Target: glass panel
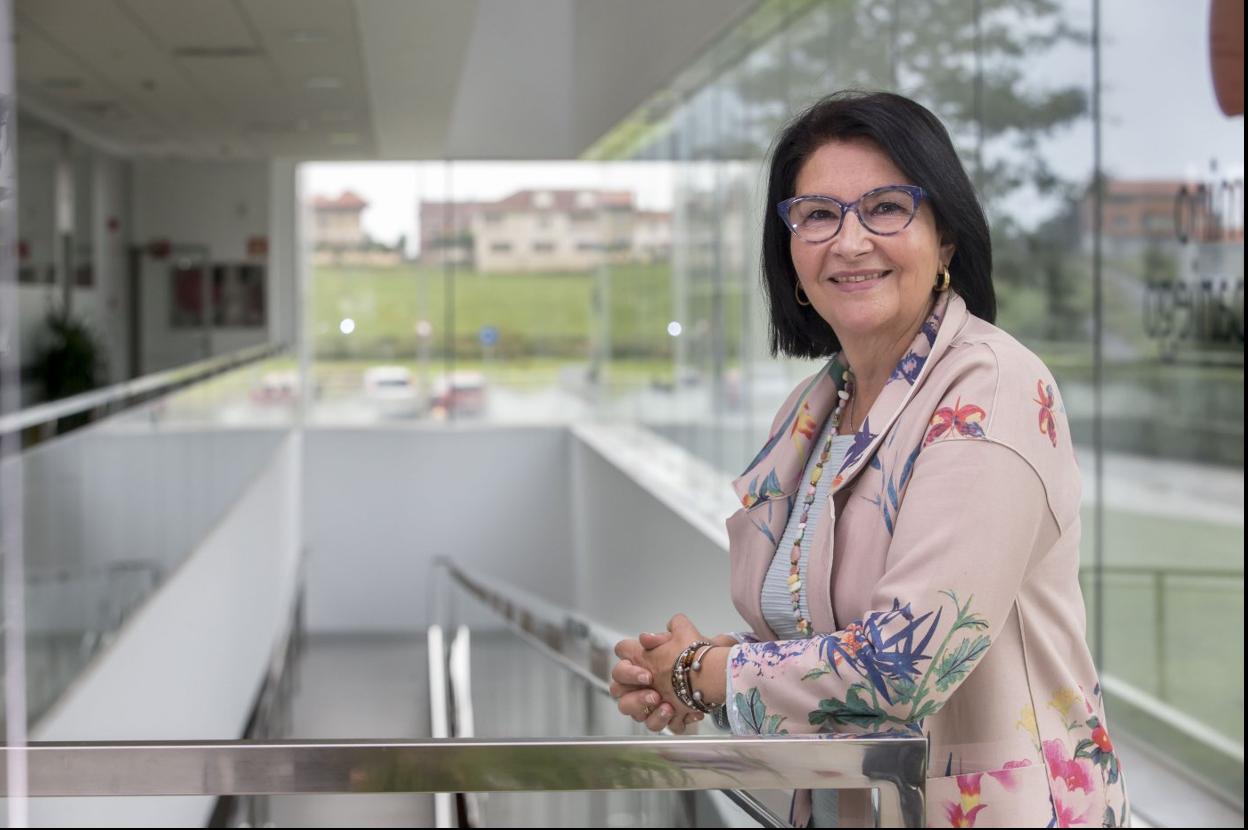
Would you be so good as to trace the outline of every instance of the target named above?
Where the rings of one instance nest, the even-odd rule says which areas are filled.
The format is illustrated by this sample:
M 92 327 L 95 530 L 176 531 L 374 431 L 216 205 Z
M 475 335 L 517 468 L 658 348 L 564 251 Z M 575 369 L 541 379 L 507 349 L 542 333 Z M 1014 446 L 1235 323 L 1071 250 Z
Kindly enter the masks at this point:
M 268 465 L 291 424 L 295 402 L 293 360 L 284 357 L 250 364 L 45 442 L 1 463 L 20 471 L 24 495 L 27 708 L 32 723 L 39 721 L 96 655 L 113 640 L 123 624 L 175 574 Z
M 1208 14 L 1194 14 L 1186 4 L 1155 0 L 1146 6 L 1116 1 L 1103 3 L 1103 159 L 1102 247 L 1104 384 L 1104 671 L 1115 714 L 1168 758 L 1241 801 L 1243 796 L 1244 515 L 1243 206 L 1244 137 L 1242 116 L 1227 116 L 1219 107 L 1210 70 L 1212 26 Z M 1156 61 L 1161 49 L 1174 60 Z

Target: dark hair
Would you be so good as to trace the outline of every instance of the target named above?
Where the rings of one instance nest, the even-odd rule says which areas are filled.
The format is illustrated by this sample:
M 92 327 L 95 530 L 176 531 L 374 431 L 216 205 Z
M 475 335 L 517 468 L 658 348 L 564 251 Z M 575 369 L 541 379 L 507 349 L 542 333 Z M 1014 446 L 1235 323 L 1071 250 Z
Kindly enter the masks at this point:
M 992 263 L 991 242 L 987 222 L 974 188 L 957 155 L 947 131 L 933 113 L 914 101 L 894 93 L 842 91 L 824 98 L 791 120 L 776 140 L 770 165 L 762 245 L 762 276 L 770 309 L 770 347 L 773 355 L 781 353 L 796 357 L 825 357 L 841 349 L 835 333 L 812 307 L 797 304 L 795 293 L 797 277 L 790 255 L 790 232 L 777 213 L 777 204 L 795 195 L 796 177 L 806 160 L 828 141 L 865 138 L 873 142 L 911 181 L 925 189 L 925 201 L 931 206 L 942 242 L 957 246 L 949 266 L 954 290 L 964 299 L 971 314 L 988 321 L 996 321 L 996 300 L 991 278 Z

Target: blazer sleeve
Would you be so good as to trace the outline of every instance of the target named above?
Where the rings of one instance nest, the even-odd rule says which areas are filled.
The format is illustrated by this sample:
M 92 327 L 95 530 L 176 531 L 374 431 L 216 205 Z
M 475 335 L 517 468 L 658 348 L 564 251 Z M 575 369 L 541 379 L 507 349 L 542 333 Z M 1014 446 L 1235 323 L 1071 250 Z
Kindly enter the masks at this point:
M 898 515 L 882 576 L 871 592 L 870 612 L 836 632 L 807 639 L 741 644 L 731 648 L 727 670 L 727 717 L 735 733 L 875 732 L 912 727 L 940 709 L 987 651 L 1008 616 L 1033 556 L 1053 544 L 1059 525 L 1050 510 L 1041 479 L 1032 466 L 1011 448 L 987 438 L 936 442 L 919 454 Z

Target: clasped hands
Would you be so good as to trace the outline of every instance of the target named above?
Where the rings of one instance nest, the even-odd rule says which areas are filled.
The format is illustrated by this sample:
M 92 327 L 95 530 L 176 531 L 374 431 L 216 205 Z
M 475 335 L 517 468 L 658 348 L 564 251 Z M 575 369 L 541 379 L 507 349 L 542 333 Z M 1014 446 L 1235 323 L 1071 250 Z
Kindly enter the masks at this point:
M 683 734 L 689 726 L 703 719 L 703 713 L 685 706 L 678 699 L 672 687 L 672 669 L 677 658 L 685 648 L 693 642 L 703 640 L 720 647 L 729 647 L 737 644 L 737 640 L 727 633 L 708 638 L 702 635 L 684 614 L 677 614 L 669 621 L 666 633 L 642 633 L 637 639 L 620 640 L 613 649 L 619 660 L 612 669 L 610 692 L 620 712 L 656 732 L 666 727 L 676 734 Z M 719 686 L 705 668 L 702 673 L 712 685 Z M 722 669 L 723 661 L 713 661 Z M 718 698 L 711 697 L 713 703 L 721 702 Z M 722 648 L 710 651 L 725 652 Z

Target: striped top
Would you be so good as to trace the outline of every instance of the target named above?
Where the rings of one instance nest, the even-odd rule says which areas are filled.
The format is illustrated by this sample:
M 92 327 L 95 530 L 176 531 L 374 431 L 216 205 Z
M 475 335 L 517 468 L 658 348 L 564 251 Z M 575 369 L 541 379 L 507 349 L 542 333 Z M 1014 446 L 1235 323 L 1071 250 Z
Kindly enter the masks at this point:
M 762 610 L 764 619 L 780 639 L 799 639 L 788 584 L 793 544 L 799 533 L 798 526 L 810 481 L 831 428 L 832 419 L 828 417 L 807 462 L 786 528 L 764 581 L 762 591 Z M 826 509 L 828 494 L 835 476 L 854 440 L 852 435 L 833 435 L 829 457 L 825 467 L 825 473 L 817 484 L 815 497 L 810 507 L 805 537 L 800 557 L 800 568 L 803 584 L 799 592 L 799 600 L 802 617 L 809 621 L 810 615 L 806 594 L 808 559 L 811 540 Z

